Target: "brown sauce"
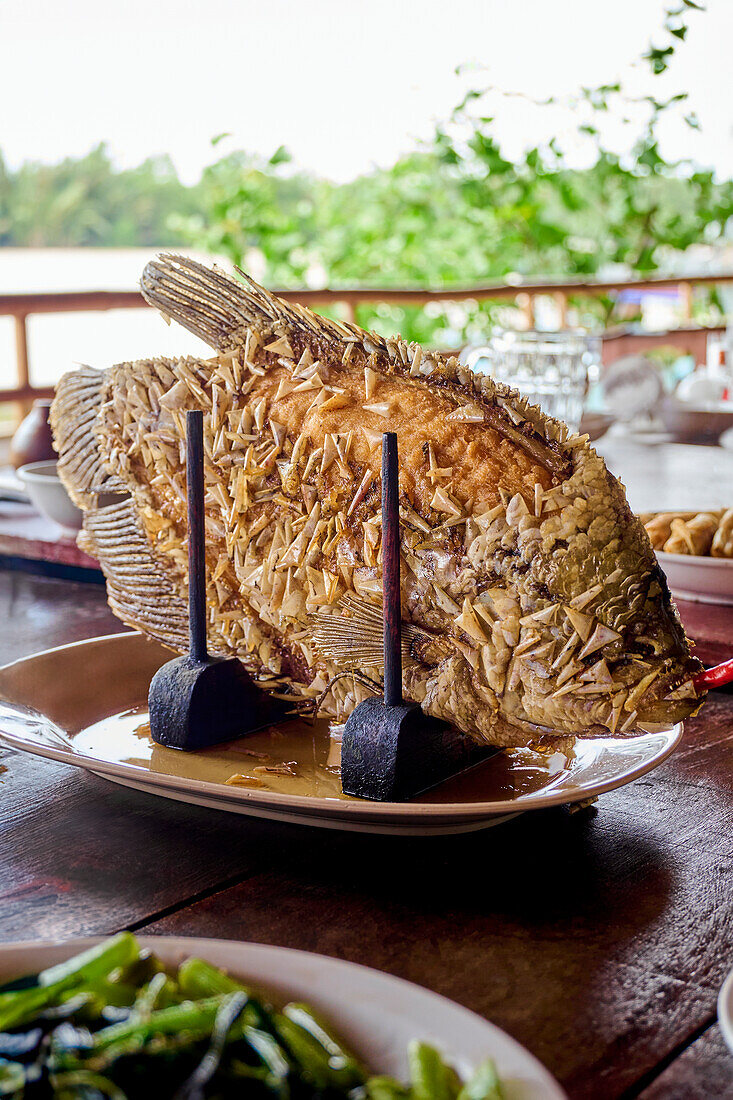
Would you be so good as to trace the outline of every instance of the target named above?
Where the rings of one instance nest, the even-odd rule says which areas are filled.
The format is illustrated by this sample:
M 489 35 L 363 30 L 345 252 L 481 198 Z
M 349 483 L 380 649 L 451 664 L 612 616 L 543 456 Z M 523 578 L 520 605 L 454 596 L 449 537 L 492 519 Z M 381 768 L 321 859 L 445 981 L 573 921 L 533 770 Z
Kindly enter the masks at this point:
M 79 731 L 73 739 L 76 750 L 108 762 L 131 764 L 148 772 L 225 785 L 234 775 L 252 777 L 257 784 L 241 783 L 243 787 L 284 794 L 322 798 L 348 799 L 342 794 L 338 766 L 340 750 L 337 727 L 324 720 L 311 723 L 298 719 L 259 731 L 201 752 L 186 753 L 156 745 L 151 739 L 146 708 L 140 707 L 112 715 Z M 427 803 L 478 802 L 514 799 L 552 786 L 568 774 L 570 762 L 559 753 L 546 757 L 528 750 L 508 750 L 498 752 L 481 764 L 449 780 L 415 800 Z M 284 766 L 296 774 L 275 774 L 258 769 Z

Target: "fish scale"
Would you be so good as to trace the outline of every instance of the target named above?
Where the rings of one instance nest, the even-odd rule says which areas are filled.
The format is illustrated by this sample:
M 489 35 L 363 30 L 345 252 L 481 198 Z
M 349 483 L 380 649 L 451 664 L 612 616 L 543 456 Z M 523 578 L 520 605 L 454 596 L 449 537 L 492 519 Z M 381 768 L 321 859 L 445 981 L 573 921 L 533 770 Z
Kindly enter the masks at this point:
M 185 632 L 186 557 L 184 450 L 186 409 L 201 408 L 205 416 L 208 645 L 216 656 L 238 655 L 256 678 L 303 704 L 318 699 L 325 713 L 343 721 L 367 691 L 357 677 L 344 676 L 363 646 L 366 679 L 381 679 L 372 617 L 359 618 L 358 605 L 381 607 L 380 442 L 383 431 L 395 431 L 399 446 L 403 618 L 413 629 L 403 675 L 403 695 L 477 739 L 497 745 L 556 744 L 569 737 L 633 733 L 639 722 L 674 722 L 694 712 L 703 697 L 688 686 L 700 667 L 690 650 L 647 535 L 628 507 L 623 489 L 586 441 L 506 387 L 468 371 L 456 358 L 363 330 L 281 301 L 242 273 L 239 280 L 183 257 L 161 256 L 146 267 L 140 284 L 147 301 L 213 346 L 214 357 L 141 360 L 97 372 L 84 368 L 61 379 L 51 414 L 64 482 L 84 512 L 83 545 L 101 561 L 114 611 L 126 622 L 178 650 Z M 345 654 L 343 626 L 353 627 L 354 653 Z M 102 485 L 119 494 L 113 506 L 97 494 Z M 328 651 L 329 618 L 340 644 Z

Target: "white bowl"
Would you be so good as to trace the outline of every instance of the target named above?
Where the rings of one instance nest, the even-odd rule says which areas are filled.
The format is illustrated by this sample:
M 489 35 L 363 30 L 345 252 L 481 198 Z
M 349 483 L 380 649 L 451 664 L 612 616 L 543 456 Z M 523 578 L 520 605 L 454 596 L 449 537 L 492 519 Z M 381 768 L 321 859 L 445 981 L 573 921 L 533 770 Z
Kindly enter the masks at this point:
M 720 991 L 717 1004 L 719 1026 L 725 1042 L 732 1055 L 733 1053 L 733 970 L 730 971 Z
M 57 473 L 57 463 L 53 461 L 42 461 L 24 465 L 18 469 L 17 474 L 25 487 L 32 503 L 41 514 L 54 521 L 68 533 L 74 535 L 81 529 L 83 514 L 72 502 Z
M 407 1078 L 406 1048 L 412 1039 L 421 1039 L 438 1046 L 464 1077 L 488 1056 L 495 1060 L 507 1100 L 567 1100 L 566 1093 L 529 1051 L 490 1022 L 446 998 L 404 980 L 364 966 L 321 955 L 269 945 L 220 940 L 153 936 L 140 936 L 139 941 L 142 947 L 155 952 L 168 966 L 177 967 L 186 957 L 197 956 L 284 1000 L 306 1001 L 314 1006 L 372 1070 Z M 0 944 L 0 983 L 56 964 L 100 941 L 93 939 Z
M 720 605 L 733 606 L 733 558 L 715 558 L 708 556 L 668 553 L 664 551 L 656 551 L 657 559 L 665 574 L 673 596 L 682 600 Z

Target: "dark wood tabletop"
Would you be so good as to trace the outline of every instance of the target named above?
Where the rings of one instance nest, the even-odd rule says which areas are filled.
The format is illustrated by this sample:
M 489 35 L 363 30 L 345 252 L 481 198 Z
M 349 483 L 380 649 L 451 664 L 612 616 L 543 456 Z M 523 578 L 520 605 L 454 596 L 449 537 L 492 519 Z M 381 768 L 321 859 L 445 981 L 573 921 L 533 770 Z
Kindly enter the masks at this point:
M 184 805 L 122 788 L 71 768 L 0 747 L 0 900 L 0 941 L 70 936 L 123 929 L 253 940 L 320 952 L 380 968 L 445 994 L 504 1028 L 540 1058 L 574 1098 L 732 1098 L 733 1064 L 716 1025 L 715 1000 L 732 960 L 731 881 L 733 818 L 733 693 L 711 694 L 700 716 L 689 722 L 681 748 L 652 774 L 600 799 L 595 807 L 572 814 L 563 808 L 530 813 L 486 832 L 442 838 L 379 837 L 276 824 Z M 100 587 L 0 570 L 0 659 L 3 663 L 51 646 L 120 630 Z M 716 653 L 724 646 L 728 619 L 717 609 L 682 605 L 696 639 L 704 644 L 708 620 Z

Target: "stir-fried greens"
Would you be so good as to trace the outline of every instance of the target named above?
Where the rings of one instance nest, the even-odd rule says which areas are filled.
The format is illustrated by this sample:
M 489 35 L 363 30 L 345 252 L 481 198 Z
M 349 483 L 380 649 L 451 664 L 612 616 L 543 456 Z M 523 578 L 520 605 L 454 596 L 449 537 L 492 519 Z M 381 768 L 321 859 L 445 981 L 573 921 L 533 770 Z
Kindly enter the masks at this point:
M 237 1098 L 307 1100 L 502 1100 L 503 1093 L 493 1062 L 486 1060 L 466 1084 L 435 1048 L 416 1040 L 409 1047 L 410 1083 L 403 1084 L 388 1076 L 372 1076 L 307 1005 L 290 1002 L 279 1008 L 201 959 L 189 958 L 172 973 L 152 954 L 142 950 L 132 933 L 121 933 L 65 962 L 0 988 L 0 1097 L 21 1100 L 227 1100 Z

